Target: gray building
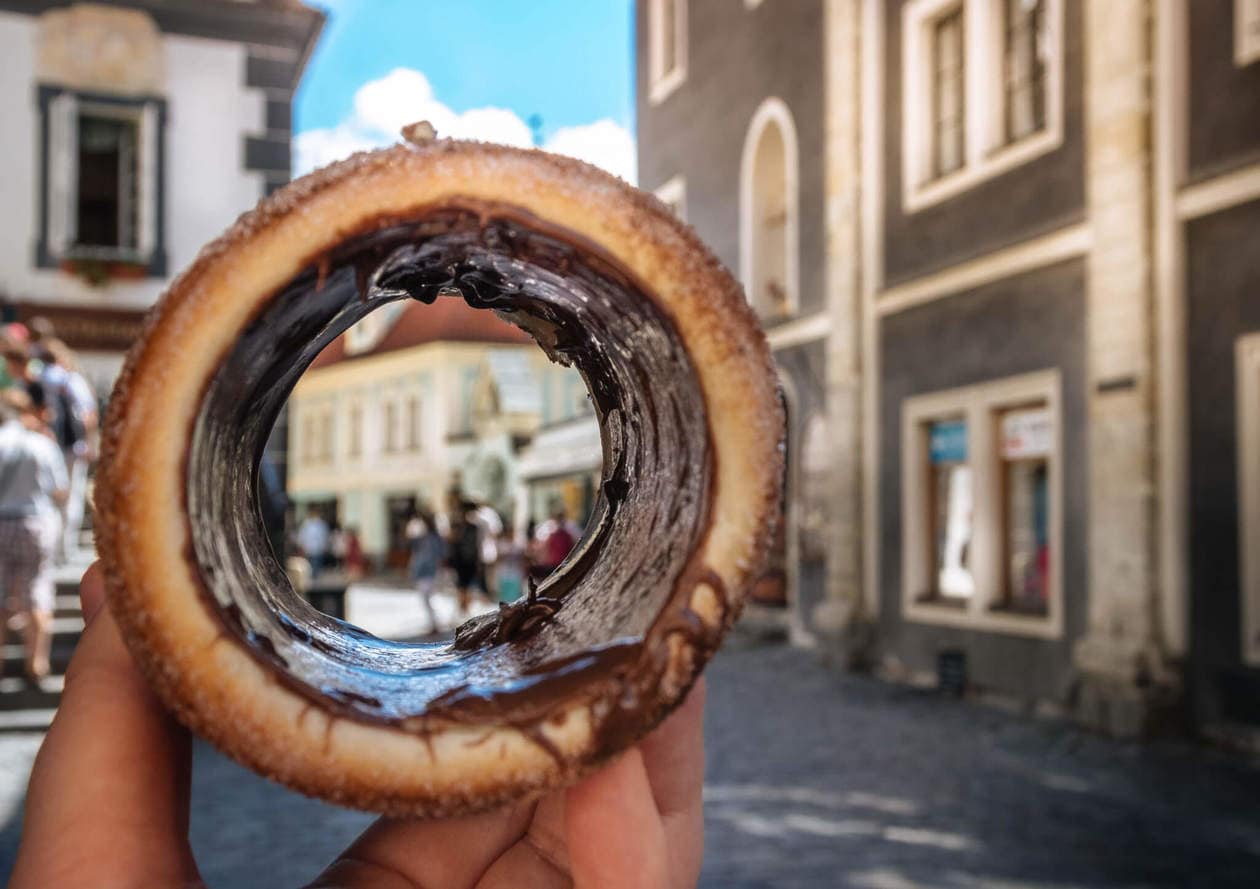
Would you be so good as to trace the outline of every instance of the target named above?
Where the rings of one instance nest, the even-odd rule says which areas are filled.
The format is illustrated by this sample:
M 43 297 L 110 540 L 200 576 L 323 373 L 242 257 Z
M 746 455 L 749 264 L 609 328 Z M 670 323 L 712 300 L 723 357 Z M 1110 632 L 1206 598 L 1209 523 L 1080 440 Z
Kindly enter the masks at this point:
M 788 407 L 789 470 L 783 541 L 762 598 L 779 599 L 797 641 L 838 645 L 851 658 L 906 677 L 933 676 L 943 660 L 962 665 L 973 688 L 1059 704 L 1090 725 L 1132 734 L 1188 713 L 1201 726 L 1260 720 L 1260 353 L 1260 262 L 1246 241 L 1260 226 L 1260 6 L 1249 0 L 742 0 L 640 0 L 637 5 L 639 180 L 687 220 L 741 278 L 775 351 Z

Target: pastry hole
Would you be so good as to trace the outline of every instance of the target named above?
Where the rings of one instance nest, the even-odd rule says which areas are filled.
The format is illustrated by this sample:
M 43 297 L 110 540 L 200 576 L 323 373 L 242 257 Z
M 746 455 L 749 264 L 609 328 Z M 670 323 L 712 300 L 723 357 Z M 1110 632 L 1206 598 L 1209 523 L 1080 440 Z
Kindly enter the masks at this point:
M 602 450 L 599 425 L 587 386 L 577 368 L 552 361 L 525 330 L 488 310 L 471 307 L 453 287 L 440 292 L 431 306 L 410 298 L 388 303 L 360 320 L 326 346 L 299 379 L 269 437 L 260 474 L 260 501 L 268 541 L 294 589 L 315 608 L 381 639 L 450 643 L 459 624 L 528 596 L 576 550 L 594 512 L 601 481 Z M 522 608 L 519 623 L 541 620 L 547 610 Z
M 186 504 L 193 559 L 206 600 L 227 632 L 293 689 L 333 712 L 405 725 L 415 718 L 494 722 L 496 709 L 519 701 L 540 709 L 539 697 L 565 685 L 541 681 L 551 672 L 604 675 L 637 658 L 647 631 L 674 605 L 671 594 L 707 524 L 712 463 L 704 400 L 680 335 L 649 293 L 599 248 L 504 205 L 427 208 L 411 219 L 349 238 L 331 254 L 312 258 L 304 271 L 261 303 L 208 385 L 194 425 L 186 470 Z M 577 368 L 585 381 L 599 425 L 602 466 L 587 531 L 562 567 L 540 584 L 530 611 L 493 612 L 462 625 L 452 642 L 391 641 L 320 612 L 298 593 L 272 547 L 262 515 L 262 456 L 276 418 L 305 370 L 321 370 L 321 354 L 359 321 L 373 318 L 385 330 L 391 313 L 405 313 L 415 299 L 429 312 L 456 303 L 494 314 L 527 332 L 550 357 Z M 367 368 L 372 356 L 346 360 Z

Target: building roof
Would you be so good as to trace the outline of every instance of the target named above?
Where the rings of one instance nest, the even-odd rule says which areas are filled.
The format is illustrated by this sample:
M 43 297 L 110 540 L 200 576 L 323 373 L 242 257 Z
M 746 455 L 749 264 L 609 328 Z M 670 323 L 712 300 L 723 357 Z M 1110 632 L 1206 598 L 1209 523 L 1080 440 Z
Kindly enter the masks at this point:
M 392 352 L 438 342 L 455 342 L 501 344 L 528 344 L 533 342 L 529 335 L 514 325 L 502 320 L 493 311 L 470 308 L 460 297 L 441 297 L 431 305 L 409 300 L 397 319 L 372 347 L 352 354 L 347 349 L 344 333 L 322 351 L 310 365 L 310 369 Z

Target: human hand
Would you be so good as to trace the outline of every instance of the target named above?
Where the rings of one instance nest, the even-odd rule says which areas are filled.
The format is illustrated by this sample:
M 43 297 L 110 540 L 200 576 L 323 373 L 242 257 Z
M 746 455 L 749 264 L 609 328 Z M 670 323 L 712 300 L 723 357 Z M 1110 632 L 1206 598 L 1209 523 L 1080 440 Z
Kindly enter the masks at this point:
M 437 821 L 380 818 L 310 885 L 311 889 L 531 889 L 572 886 L 582 889 L 690 889 L 698 879 L 702 854 L 703 686 L 699 682 L 681 708 L 638 746 L 573 787 L 524 804 L 481 815 Z M 164 711 L 133 663 L 105 603 L 100 566 L 92 566 L 83 579 L 80 592 L 87 627 L 69 667 L 60 708 L 36 760 L 30 784 L 22 839 L 10 889 L 195 887 L 202 885 L 188 839 L 191 762 L 190 735 Z

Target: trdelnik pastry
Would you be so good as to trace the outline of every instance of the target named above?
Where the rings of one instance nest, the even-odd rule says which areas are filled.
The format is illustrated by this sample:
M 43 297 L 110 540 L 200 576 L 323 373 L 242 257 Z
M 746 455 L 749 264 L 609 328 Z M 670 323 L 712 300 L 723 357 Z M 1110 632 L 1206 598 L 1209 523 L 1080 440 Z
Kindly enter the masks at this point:
M 658 202 L 590 165 L 536 151 L 437 139 L 417 126 L 402 145 L 361 154 L 297 180 L 266 199 L 202 252 L 159 301 L 124 367 L 109 406 L 96 497 L 99 543 L 114 611 L 131 649 L 156 691 L 182 721 L 244 764 L 297 790 L 347 805 L 398 814 L 441 816 L 484 809 L 570 783 L 641 738 L 680 702 L 740 610 L 744 594 L 764 563 L 780 495 L 783 419 L 768 348 L 736 282 L 689 229 Z M 315 611 L 293 589 L 269 548 L 257 504 L 257 472 L 263 445 L 294 383 L 322 348 L 367 313 L 398 299 L 463 299 L 521 326 L 556 360 L 576 366 L 586 380 L 600 423 L 605 458 L 598 501 L 586 534 L 565 565 L 521 601 L 461 626 L 452 644 L 428 645 L 384 641 Z

